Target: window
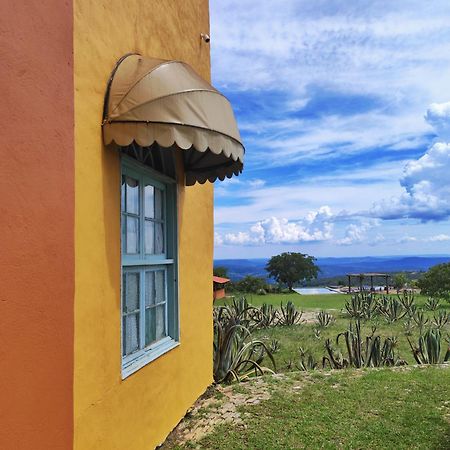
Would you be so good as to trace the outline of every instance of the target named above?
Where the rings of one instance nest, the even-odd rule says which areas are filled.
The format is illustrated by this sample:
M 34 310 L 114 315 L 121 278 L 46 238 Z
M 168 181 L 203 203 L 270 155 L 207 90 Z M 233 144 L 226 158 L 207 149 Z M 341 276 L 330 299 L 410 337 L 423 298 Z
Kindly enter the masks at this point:
M 124 156 L 122 162 L 121 207 L 122 247 L 122 370 L 124 378 L 178 344 L 178 309 L 176 285 L 176 186 L 174 181 Z

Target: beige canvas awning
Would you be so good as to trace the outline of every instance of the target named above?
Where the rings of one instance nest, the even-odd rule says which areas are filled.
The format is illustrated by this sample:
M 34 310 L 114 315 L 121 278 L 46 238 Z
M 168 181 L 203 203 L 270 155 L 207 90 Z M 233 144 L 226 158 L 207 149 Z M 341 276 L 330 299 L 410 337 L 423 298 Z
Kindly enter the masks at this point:
M 123 147 L 135 142 L 142 147 L 148 147 L 156 143 L 161 147 L 168 148 L 175 146 L 183 150 L 187 186 L 198 182 L 213 181 L 241 173 L 243 168 L 244 149 L 230 103 L 223 95 L 202 78 L 187 63 L 143 57 L 137 54 L 131 54 L 123 57 L 117 64 L 111 76 L 106 93 L 102 128 L 105 145 L 113 143 Z

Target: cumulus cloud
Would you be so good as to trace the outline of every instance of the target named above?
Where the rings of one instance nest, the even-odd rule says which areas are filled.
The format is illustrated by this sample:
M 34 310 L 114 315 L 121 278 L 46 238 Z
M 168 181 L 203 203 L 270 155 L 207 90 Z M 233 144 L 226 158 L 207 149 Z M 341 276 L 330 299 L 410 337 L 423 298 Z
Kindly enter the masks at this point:
M 435 142 L 423 156 L 416 160 L 410 162 L 405 166 L 400 183 L 405 191 L 399 196 L 393 197 L 374 204 L 371 210 L 370 215 L 384 219 L 415 218 L 425 221 L 430 220 L 443 220 L 450 217 L 450 143 L 442 142 Z M 447 126 L 450 130 L 450 103 L 431 105 L 427 112 L 426 119 L 436 127 L 437 131 L 444 133 Z
M 403 236 L 397 240 L 397 243 L 402 244 L 407 243 L 419 241 L 418 240 L 416 237 L 410 236 Z
M 218 232 L 214 232 L 214 244 L 215 246 L 219 246 L 223 245 L 224 242 L 222 237 Z
M 304 219 L 297 221 L 290 221 L 284 218 L 271 217 L 257 222 L 251 226 L 249 230 L 244 232 L 228 233 L 221 235 L 217 234 L 215 238 L 216 245 L 252 245 L 296 243 L 318 241 L 325 241 L 331 239 L 333 231 L 332 212 L 328 206 L 324 206 L 315 211 L 309 213 Z
M 437 234 L 439 235 L 435 235 L 427 237 L 420 237 L 420 238 L 413 236 L 409 236 L 407 235 L 400 238 L 395 241 L 400 244 L 415 242 L 443 242 L 450 241 L 450 235 L 444 234 Z
M 439 242 L 450 241 L 450 236 L 445 234 L 439 234 L 430 237 L 426 239 L 426 241 L 431 242 Z
M 429 107 L 426 113 L 425 118 L 428 123 L 434 128 L 441 139 L 447 141 L 445 142 L 450 142 L 450 102 L 443 103 L 432 103 Z
M 374 227 L 379 225 L 379 221 L 375 220 L 366 220 L 356 224 L 350 224 L 346 229 L 344 238 L 337 240 L 336 243 L 338 245 L 342 245 L 347 246 L 361 243 L 367 240 L 367 232 Z

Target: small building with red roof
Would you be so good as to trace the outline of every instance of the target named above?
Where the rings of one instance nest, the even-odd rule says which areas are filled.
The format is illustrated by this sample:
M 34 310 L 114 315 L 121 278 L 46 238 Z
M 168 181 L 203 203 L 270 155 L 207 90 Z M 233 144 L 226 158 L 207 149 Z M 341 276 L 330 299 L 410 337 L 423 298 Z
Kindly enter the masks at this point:
M 224 298 L 226 295 L 225 289 L 225 285 L 230 282 L 230 279 L 217 276 L 213 276 L 213 298 L 214 300 Z

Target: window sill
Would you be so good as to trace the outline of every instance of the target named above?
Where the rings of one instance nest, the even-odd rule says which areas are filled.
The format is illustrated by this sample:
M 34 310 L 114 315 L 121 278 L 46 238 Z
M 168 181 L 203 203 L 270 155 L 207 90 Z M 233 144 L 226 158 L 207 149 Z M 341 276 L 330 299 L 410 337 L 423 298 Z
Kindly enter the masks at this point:
M 179 346 L 179 342 L 176 341 L 169 337 L 167 337 L 146 350 L 144 353 L 138 356 L 134 359 L 122 365 L 122 381 L 128 377 L 146 365 L 173 349 Z

